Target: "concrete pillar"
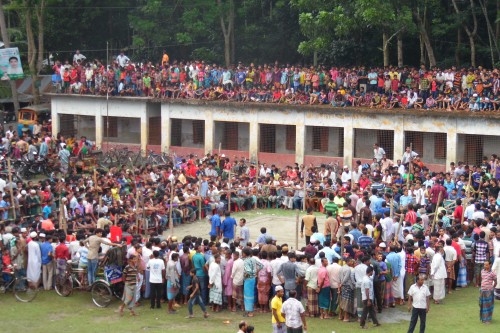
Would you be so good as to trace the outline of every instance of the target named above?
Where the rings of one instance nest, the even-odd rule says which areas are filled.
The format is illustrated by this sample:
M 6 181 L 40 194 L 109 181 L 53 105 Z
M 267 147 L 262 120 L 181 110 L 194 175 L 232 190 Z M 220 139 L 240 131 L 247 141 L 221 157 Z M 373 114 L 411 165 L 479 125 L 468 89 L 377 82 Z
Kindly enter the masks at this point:
M 170 121 L 170 105 L 168 104 L 162 104 L 161 107 L 161 146 L 162 152 L 169 152 L 171 144 Z
M 210 152 L 208 151 L 212 152 L 215 149 L 214 144 L 214 129 L 213 112 L 211 109 L 207 109 L 205 113 L 205 138 L 204 136 L 205 142 L 205 153 Z
M 458 162 L 459 158 L 457 150 L 458 140 L 458 135 L 455 128 L 452 129 L 450 128 L 447 133 L 447 140 L 446 145 L 447 143 L 446 158 L 446 170 L 449 170 L 449 166 L 451 162 L 459 163 Z
M 349 115 L 345 117 L 344 124 L 344 165 L 351 166 L 352 166 L 353 162 L 354 154 L 354 130 L 352 121 L 352 117 Z
M 249 124 L 249 155 L 250 161 L 257 162 L 258 160 L 259 137 L 259 125 L 258 121 L 254 120 L 256 121 L 251 120 Z
M 141 150 L 147 153 L 147 148 L 149 133 L 149 118 L 145 108 L 144 108 L 140 118 L 140 122 L 141 122 L 140 126 L 141 136 L 140 134 L 141 141 L 140 146 L 141 144 Z
M 103 137 L 104 121 L 101 108 L 97 108 L 96 110 L 95 119 L 95 132 L 96 146 L 102 149 L 103 147 Z
M 296 156 L 295 160 L 299 165 L 304 163 L 305 155 L 306 132 L 306 127 L 303 123 L 300 123 L 296 124 L 296 142 L 295 146 Z
M 394 152 L 393 161 L 396 162 L 397 160 L 402 158 L 404 152 L 406 147 L 404 147 L 404 129 L 400 127 L 395 127 L 394 130 Z
M 51 103 L 51 110 L 52 130 L 52 134 L 55 138 L 55 135 L 60 132 L 60 124 L 58 110 L 58 99 L 53 99 Z M 17 128 L 14 129 L 17 131 Z

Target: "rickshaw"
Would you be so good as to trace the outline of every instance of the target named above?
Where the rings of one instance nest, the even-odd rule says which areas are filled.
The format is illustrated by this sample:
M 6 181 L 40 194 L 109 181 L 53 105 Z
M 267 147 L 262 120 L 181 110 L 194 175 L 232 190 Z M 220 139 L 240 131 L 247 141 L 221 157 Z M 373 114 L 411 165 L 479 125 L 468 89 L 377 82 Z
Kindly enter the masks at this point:
M 18 133 L 21 138 L 23 133 L 29 130 L 29 131 L 33 132 L 33 125 L 39 122 L 48 121 L 51 117 L 50 104 L 41 104 L 37 105 L 27 106 L 19 109 L 18 114 Z

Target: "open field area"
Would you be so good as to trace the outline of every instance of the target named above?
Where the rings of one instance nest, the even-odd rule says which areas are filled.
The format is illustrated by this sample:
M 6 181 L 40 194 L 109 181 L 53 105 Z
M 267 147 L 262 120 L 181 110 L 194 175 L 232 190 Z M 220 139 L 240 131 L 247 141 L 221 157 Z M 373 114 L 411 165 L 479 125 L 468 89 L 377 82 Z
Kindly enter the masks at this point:
M 206 320 L 202 319 L 199 307 L 195 307 L 195 319 L 190 321 L 184 318 L 187 314 L 187 307 L 183 307 L 174 315 L 166 315 L 166 305 L 160 310 L 150 310 L 146 300 L 137 310 L 139 316 L 135 318 L 126 314 L 122 319 L 116 311 L 120 303 L 117 299 L 107 308 L 99 309 L 92 302 L 89 292 L 77 292 L 66 298 L 59 297 L 55 292 L 40 292 L 34 302 L 26 304 L 17 302 L 11 294 L 0 295 L 0 314 L 5 332 L 17 332 L 27 330 L 31 332 L 56 332 L 62 330 L 78 332 L 182 332 L 202 330 L 206 333 L 229 333 L 238 331 L 237 325 L 243 318 L 241 312 L 231 313 L 226 311 L 213 315 Z M 458 332 L 493 332 L 500 321 L 498 309 L 494 314 L 492 325 L 484 326 L 478 320 L 478 290 L 474 288 L 466 288 L 449 295 L 445 300 L 445 304 L 436 306 L 432 304 L 427 323 L 427 332 L 443 332 L 451 330 Z M 233 214 L 237 220 L 242 217 L 246 218 L 251 231 L 251 239 L 255 240 L 261 226 L 267 226 L 268 232 L 283 241 L 294 245 L 295 211 L 271 210 L 259 210 Z M 388 333 L 405 332 L 408 326 L 409 315 L 406 311 L 406 307 L 399 306 L 395 309 L 385 310 L 380 318 L 383 325 L 381 328 L 372 328 L 371 331 Z M 341 333 L 359 330 L 358 323 L 342 323 L 338 319 L 330 320 L 311 319 L 309 323 L 308 332 L 332 332 Z M 210 228 L 206 221 L 181 226 L 175 229 L 175 234 L 180 238 L 186 234 L 206 236 Z M 268 332 L 272 331 L 270 314 L 258 314 L 248 322 L 256 327 L 255 332 Z M 324 217 L 320 216 L 318 221 L 322 229 Z M 300 239 L 299 246 L 303 246 L 304 241 Z M 224 324 L 227 319 L 230 323 Z
M 182 306 L 176 315 L 167 315 L 165 306 L 160 310 L 150 310 L 148 305 L 137 307 L 138 317 L 131 317 L 127 315 L 120 317 L 117 311 L 120 302 L 115 301 L 107 308 L 101 309 L 94 306 L 88 292 L 77 292 L 66 298 L 59 297 L 55 292 L 40 292 L 34 302 L 26 304 L 17 302 L 11 294 L 0 295 L 0 316 L 4 332 L 19 332 L 28 331 L 32 333 L 58 332 L 64 330 L 70 332 L 186 332 L 191 331 L 209 333 L 235 333 L 238 329 L 237 325 L 243 318 L 241 312 L 236 313 L 224 312 L 214 315 L 207 319 L 202 319 L 199 307 L 194 309 L 196 318 L 190 321 L 184 318 L 187 314 L 187 308 Z M 455 292 L 446 298 L 444 305 L 432 305 L 428 316 L 426 333 L 439 332 L 494 332 L 500 321 L 499 309 L 495 311 L 492 325 L 486 326 L 479 322 L 478 313 L 478 289 L 469 288 Z M 385 311 L 381 317 L 382 327 L 369 329 L 375 332 L 394 333 L 407 332 L 409 316 L 405 307 L 399 307 Z M 350 332 L 359 330 L 358 323 L 344 323 L 337 319 L 331 320 L 311 319 L 309 323 L 308 332 L 321 333 L 334 331 L 338 333 Z M 258 314 L 248 322 L 256 327 L 255 332 L 271 332 L 271 314 Z M 223 324 L 224 320 L 229 320 L 230 324 Z

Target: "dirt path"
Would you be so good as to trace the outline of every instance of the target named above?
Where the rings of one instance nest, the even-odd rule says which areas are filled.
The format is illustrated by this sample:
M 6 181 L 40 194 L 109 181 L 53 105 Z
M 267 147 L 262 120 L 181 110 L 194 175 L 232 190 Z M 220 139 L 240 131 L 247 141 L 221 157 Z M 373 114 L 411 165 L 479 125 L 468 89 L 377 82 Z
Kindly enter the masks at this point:
M 232 216 L 238 221 L 241 218 L 245 218 L 250 231 L 250 238 L 253 243 L 260 234 L 260 230 L 263 226 L 267 228 L 267 233 L 276 238 L 279 244 L 286 243 L 292 248 L 296 249 L 295 242 L 296 218 L 294 211 L 278 211 L 276 214 L 271 211 L 248 211 L 241 213 L 237 213 Z M 174 235 L 181 240 L 184 236 L 188 235 L 207 238 L 211 227 L 207 219 L 203 219 L 202 221 L 189 224 L 184 224 L 174 228 Z M 323 230 L 325 217 L 321 214 L 316 214 L 320 232 Z M 299 248 L 305 246 L 305 240 L 299 237 Z M 300 222 L 305 213 L 299 213 L 299 230 L 300 228 Z M 239 233 L 239 226 L 236 231 L 237 236 Z M 169 235 L 168 229 L 164 234 Z

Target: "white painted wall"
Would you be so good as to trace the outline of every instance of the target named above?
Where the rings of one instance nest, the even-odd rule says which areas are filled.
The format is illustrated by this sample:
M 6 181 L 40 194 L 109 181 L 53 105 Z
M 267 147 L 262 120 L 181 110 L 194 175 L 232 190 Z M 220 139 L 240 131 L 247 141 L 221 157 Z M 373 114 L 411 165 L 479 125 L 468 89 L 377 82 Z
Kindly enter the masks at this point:
M 394 154 L 396 159 L 403 154 L 404 131 L 414 131 L 448 133 L 447 164 L 463 156 L 463 148 L 455 135 L 462 133 L 497 136 L 500 128 L 500 119 L 498 115 L 482 114 L 466 115 L 442 112 L 391 110 L 369 110 L 335 109 L 328 107 L 291 106 L 247 103 L 243 104 L 196 101 L 166 101 L 160 104 L 145 98 L 111 98 L 107 102 L 105 97 L 93 96 L 61 95 L 51 94 L 54 132 L 58 129 L 57 115 L 62 113 L 95 116 L 109 115 L 124 118 L 140 118 L 145 119 L 162 114 L 162 148 L 168 150 L 170 138 L 168 138 L 170 118 L 191 119 L 202 119 L 206 121 L 205 150 L 218 148 L 218 134 L 213 124 L 217 121 L 232 121 L 250 124 L 247 133 L 244 127 L 240 129 L 240 137 L 244 138 L 248 133 L 248 145 L 241 145 L 242 150 L 249 150 L 251 158 L 257 157 L 259 137 L 258 124 L 267 123 L 282 125 L 296 125 L 298 134 L 295 152 L 297 161 L 303 161 L 305 151 L 309 154 L 308 136 L 304 134 L 304 126 L 322 126 L 344 128 L 344 158 L 346 164 L 350 164 L 353 157 L 372 157 L 372 145 L 377 139 L 374 131 L 353 140 L 354 129 L 382 129 L 394 131 Z M 497 139 L 485 138 L 484 154 L 500 152 Z M 425 155 L 433 157 L 433 135 L 425 135 Z M 284 152 L 284 126 L 277 132 L 277 152 Z M 145 128 L 146 124 L 137 126 L 129 123 L 128 127 L 124 125 L 122 129 L 135 134 Z M 95 137 L 98 142 L 103 123 L 97 120 Z M 140 136 L 141 144 L 145 146 L 147 138 L 144 134 Z M 186 140 L 189 135 L 189 126 L 186 126 Z M 354 144 L 356 144 L 356 152 L 358 156 L 354 156 Z

